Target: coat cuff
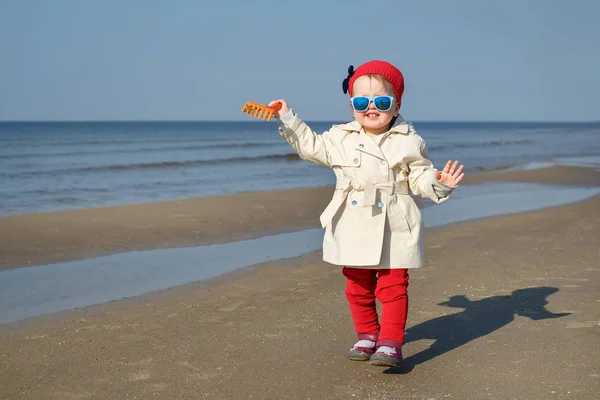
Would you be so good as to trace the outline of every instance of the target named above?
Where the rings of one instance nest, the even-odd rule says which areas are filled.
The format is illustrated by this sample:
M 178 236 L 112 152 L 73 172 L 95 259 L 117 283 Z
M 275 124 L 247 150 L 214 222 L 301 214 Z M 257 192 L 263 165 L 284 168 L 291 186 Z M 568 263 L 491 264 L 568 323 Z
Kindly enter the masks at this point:
M 286 114 L 277 117 L 277 123 L 278 121 L 280 135 L 289 143 L 291 144 L 295 143 L 298 139 L 297 131 L 300 126 L 303 122 L 291 108 Z
M 443 183 L 434 177 L 432 181 L 432 185 L 435 192 L 438 197 L 438 198 L 442 199 L 447 197 L 451 195 L 451 194 L 455 188 L 455 187 L 450 186 Z
M 283 125 L 289 124 L 293 119 L 294 115 L 295 117 L 295 111 L 294 113 L 293 109 L 289 109 L 288 112 L 283 115 L 280 115 L 276 118 L 280 126 Z

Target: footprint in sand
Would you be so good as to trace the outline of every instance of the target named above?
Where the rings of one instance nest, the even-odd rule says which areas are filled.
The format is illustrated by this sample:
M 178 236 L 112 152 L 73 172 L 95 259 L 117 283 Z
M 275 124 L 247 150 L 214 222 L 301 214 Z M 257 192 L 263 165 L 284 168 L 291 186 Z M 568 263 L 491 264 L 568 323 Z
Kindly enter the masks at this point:
M 159 383 L 154 383 L 149 386 L 149 389 L 154 392 L 159 392 L 165 390 L 168 386 L 167 384 Z
M 93 397 L 95 393 L 83 392 L 74 393 L 61 391 L 54 391 L 49 393 L 53 398 L 57 398 L 67 400 L 71 400 L 88 399 Z
M 568 329 L 591 328 L 600 326 L 600 321 L 588 321 L 584 322 L 571 322 L 567 324 L 567 329 Z
M 202 380 L 206 380 L 215 378 L 219 377 L 220 373 L 209 371 L 211 372 L 195 373 L 189 374 L 188 376 L 195 379 Z
M 318 284 L 318 282 L 316 281 L 301 281 L 297 283 L 297 287 L 291 288 L 287 290 L 295 292 L 301 292 L 299 293 L 305 292 L 307 287 L 313 286 Z
M 317 284 L 319 282 L 313 281 L 301 281 L 297 283 L 297 286 L 312 286 Z
M 177 364 L 190 370 L 195 371 L 187 375 L 190 377 L 201 380 L 205 380 L 215 378 L 221 375 L 215 371 L 203 371 L 199 368 L 187 361 L 178 361 Z
M 141 370 L 143 371 L 139 371 L 132 373 L 130 373 L 126 374 L 127 380 L 131 382 L 145 380 L 151 377 L 151 373 L 149 371 Z
M 303 324 L 295 322 L 283 322 L 277 325 L 280 329 L 297 331 L 298 330 L 306 328 L 306 324 Z
M 38 340 L 49 337 L 47 336 L 49 335 L 31 335 L 33 336 L 28 336 L 24 338 L 27 340 Z
M 200 371 L 200 368 L 197 367 L 192 364 L 188 361 L 179 361 L 178 360 L 177 365 L 196 371 Z
M 151 358 L 146 358 L 133 362 L 128 363 L 131 365 L 141 366 L 142 365 L 146 366 L 151 364 L 154 359 L 154 357 L 149 357 Z
M 238 301 L 240 302 L 236 302 L 228 304 L 227 305 L 220 308 L 220 311 L 227 312 L 231 312 L 235 310 L 241 306 L 242 305 L 246 303 L 246 301 Z

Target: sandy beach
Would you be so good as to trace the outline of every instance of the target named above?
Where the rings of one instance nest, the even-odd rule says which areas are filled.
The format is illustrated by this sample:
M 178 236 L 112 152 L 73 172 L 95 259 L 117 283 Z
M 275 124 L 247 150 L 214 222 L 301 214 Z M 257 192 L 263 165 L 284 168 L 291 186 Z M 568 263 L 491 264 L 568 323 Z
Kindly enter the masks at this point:
M 345 282 L 338 268 L 322 262 L 320 252 L 258 265 L 217 278 L 145 295 L 0 326 L 0 399 L 124 399 L 128 398 L 235 399 L 545 399 L 556 398 L 595 399 L 600 388 L 600 212 L 600 195 L 584 201 L 553 208 L 458 223 L 426 230 L 426 267 L 411 272 L 410 305 L 404 366 L 392 370 L 346 360 L 346 351 L 356 341 L 343 292 Z M 0 217 L 0 269 L 10 269 L 141 249 L 195 246 L 318 227 L 318 216 L 330 198 L 332 188 L 311 188 L 51 213 Z M 490 181 L 526 182 L 600 187 L 600 172 L 583 168 L 559 166 L 545 169 L 481 174 L 467 177 L 465 186 Z

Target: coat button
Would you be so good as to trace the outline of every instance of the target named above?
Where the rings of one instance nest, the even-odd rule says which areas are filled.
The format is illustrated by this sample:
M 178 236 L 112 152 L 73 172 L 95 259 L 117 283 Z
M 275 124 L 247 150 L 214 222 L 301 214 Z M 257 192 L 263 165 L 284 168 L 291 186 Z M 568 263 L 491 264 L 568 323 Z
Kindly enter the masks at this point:
M 355 206 L 357 205 L 357 201 L 355 200 L 354 200 L 350 203 Z
M 384 207 L 384 203 L 380 201 L 378 204 L 379 209 L 380 208 L 383 208 Z
M 354 160 L 353 160 L 355 164 L 358 164 L 359 163 L 359 159 L 358 158 L 354 158 Z
M 387 164 L 386 163 L 386 161 L 384 160 L 380 160 L 380 164 L 383 165 Z

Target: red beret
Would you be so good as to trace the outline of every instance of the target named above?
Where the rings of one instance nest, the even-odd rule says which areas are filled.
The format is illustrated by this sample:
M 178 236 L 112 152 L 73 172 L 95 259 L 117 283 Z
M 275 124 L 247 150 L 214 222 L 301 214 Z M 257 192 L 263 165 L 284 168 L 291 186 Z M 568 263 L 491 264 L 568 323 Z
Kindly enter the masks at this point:
M 351 76 L 349 76 L 348 87 L 348 92 L 351 98 L 352 96 L 352 89 L 355 81 L 361 76 L 371 74 L 382 75 L 391 85 L 395 94 L 396 99 L 399 105 L 401 104 L 401 100 L 404 90 L 404 80 L 402 72 L 391 64 L 387 62 L 379 60 L 373 60 L 363 64 L 357 68 Z

